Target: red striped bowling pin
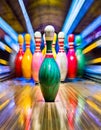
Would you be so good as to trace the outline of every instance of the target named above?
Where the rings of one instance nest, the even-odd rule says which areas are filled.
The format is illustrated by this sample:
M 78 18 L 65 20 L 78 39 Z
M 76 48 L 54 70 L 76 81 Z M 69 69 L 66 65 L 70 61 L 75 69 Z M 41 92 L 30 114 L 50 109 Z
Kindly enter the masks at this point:
M 77 60 L 74 48 L 74 35 L 72 34 L 71 33 L 68 37 L 69 50 L 68 51 L 67 55 L 68 65 L 68 69 L 67 78 L 72 79 L 74 79 L 76 77 L 77 71 Z
M 59 32 L 58 37 L 59 51 L 56 57 L 56 61 L 59 67 L 61 76 L 61 81 L 64 81 L 66 77 L 67 73 L 67 58 L 66 54 L 64 50 L 64 33 L 63 32 Z
M 21 77 L 22 75 L 22 67 L 21 67 L 23 55 L 24 55 L 24 52 L 22 47 L 24 40 L 22 35 L 18 35 L 18 39 L 19 47 L 20 47 L 19 51 L 16 56 L 15 63 L 15 73 L 17 77 Z

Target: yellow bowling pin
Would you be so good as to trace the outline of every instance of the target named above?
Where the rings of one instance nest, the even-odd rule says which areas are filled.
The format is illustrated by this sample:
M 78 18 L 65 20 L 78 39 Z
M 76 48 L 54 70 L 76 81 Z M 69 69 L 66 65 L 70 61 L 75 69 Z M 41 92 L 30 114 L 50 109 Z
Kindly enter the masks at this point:
M 55 60 L 56 58 L 56 54 L 55 47 L 57 36 L 55 32 L 54 35 L 52 46 L 52 51 L 54 58 Z
M 23 77 L 27 79 L 30 79 L 32 74 L 32 68 L 31 70 L 32 60 L 32 54 L 30 50 L 30 42 L 31 38 L 29 34 L 26 34 L 25 36 L 26 50 L 23 57 L 22 62 L 22 69 Z

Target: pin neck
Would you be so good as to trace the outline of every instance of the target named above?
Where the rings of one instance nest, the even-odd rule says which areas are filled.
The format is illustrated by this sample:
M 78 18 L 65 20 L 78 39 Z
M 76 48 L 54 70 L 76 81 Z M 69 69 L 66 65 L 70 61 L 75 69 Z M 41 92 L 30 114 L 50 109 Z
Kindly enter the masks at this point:
M 60 40 L 59 38 L 59 52 L 64 52 L 64 43 L 63 39 Z
M 74 43 L 73 42 L 69 42 L 69 47 L 70 49 L 74 49 Z
M 73 45 L 68 47 L 71 49 L 74 49 L 74 46 Z
M 40 48 L 40 40 L 38 41 L 37 39 L 36 41 L 36 48 L 35 52 L 41 52 Z
M 78 49 L 79 47 L 80 49 L 80 45 L 79 44 L 76 45 Z
M 53 58 L 52 49 L 52 41 L 46 41 L 47 48 L 46 55 L 45 57 L 48 58 Z
M 20 49 L 21 52 L 22 50 L 22 45 L 19 45 Z
M 55 46 L 55 43 L 52 43 L 52 48 L 56 47 Z
M 48 53 L 52 52 L 52 41 L 46 41 L 47 49 L 46 53 L 47 51 L 47 53 L 50 52 Z
M 26 48 L 30 48 L 30 43 L 26 43 Z

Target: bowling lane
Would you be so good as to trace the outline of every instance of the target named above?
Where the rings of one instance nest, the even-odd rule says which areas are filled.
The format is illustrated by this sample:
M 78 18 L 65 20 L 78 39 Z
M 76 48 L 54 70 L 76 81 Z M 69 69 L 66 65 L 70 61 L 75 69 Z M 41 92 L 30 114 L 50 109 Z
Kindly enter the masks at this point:
M 47 103 L 45 103 L 41 93 L 39 85 L 32 85 L 29 83 L 24 84 L 23 85 L 21 81 L 13 80 L 7 80 L 9 81 L 1 82 L 0 85 L 0 130 L 4 130 L 2 129 L 9 130 L 61 130 L 89 130 L 100 130 L 101 128 L 101 85 L 92 81 L 86 80 L 84 80 L 77 82 L 61 83 L 60 86 L 55 102 Z

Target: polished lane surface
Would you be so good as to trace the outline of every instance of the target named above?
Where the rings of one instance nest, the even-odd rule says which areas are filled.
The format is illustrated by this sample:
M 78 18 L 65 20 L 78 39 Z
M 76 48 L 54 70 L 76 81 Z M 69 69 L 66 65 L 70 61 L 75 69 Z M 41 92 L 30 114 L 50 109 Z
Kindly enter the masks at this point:
M 76 82 L 61 83 L 60 86 L 55 102 L 50 102 L 45 103 L 42 94 L 40 90 L 40 86 L 38 84 L 34 86 L 28 83 L 24 84 L 22 84 L 22 82 L 15 80 L 7 80 L 9 81 L 1 82 L 0 85 L 0 130 L 100 130 L 101 128 L 101 85 L 97 83 L 88 80 L 84 80 Z

